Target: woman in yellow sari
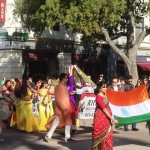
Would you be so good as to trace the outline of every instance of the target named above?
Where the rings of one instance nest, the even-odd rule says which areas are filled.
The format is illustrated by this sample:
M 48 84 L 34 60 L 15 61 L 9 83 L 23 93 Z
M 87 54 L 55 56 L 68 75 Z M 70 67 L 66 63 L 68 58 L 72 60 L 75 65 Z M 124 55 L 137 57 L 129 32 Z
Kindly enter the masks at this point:
M 48 92 L 50 99 L 51 99 L 49 104 L 50 106 L 50 116 L 48 117 L 50 117 L 54 115 L 53 103 L 52 99 L 55 97 L 54 92 L 55 86 L 52 85 L 52 80 L 53 79 L 49 78 L 47 80 L 48 85 L 47 90 L 48 88 Z M 51 118 L 47 119 L 49 120 Z
M 39 92 L 39 100 L 38 104 L 39 103 L 38 107 L 39 111 L 38 121 L 39 123 L 39 130 L 42 131 L 47 131 L 46 127 L 45 127 L 49 118 L 50 118 L 51 114 L 50 106 L 51 98 L 49 94 L 48 95 L 48 91 L 47 87 L 48 85 L 47 83 L 43 81 L 40 87 Z
M 29 84 L 28 80 L 25 81 L 24 80 L 20 88 L 17 88 L 16 92 L 15 90 L 15 95 L 18 99 L 18 104 L 16 106 L 16 120 L 17 128 L 20 130 L 29 132 L 38 131 L 39 129 L 38 123 L 36 118 L 35 118 L 33 113 L 32 110 L 32 97 L 31 99 L 32 93 L 29 87 L 28 88 Z

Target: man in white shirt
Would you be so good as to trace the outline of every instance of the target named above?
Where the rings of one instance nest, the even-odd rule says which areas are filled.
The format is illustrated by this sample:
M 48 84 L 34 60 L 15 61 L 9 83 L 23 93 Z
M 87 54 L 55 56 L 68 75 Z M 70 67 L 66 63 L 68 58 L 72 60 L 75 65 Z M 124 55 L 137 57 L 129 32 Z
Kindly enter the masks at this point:
M 120 91 L 120 88 L 118 82 L 118 78 L 117 77 L 113 77 L 112 81 L 112 85 L 108 86 L 110 87 L 107 87 L 115 91 Z M 115 125 L 113 123 L 112 126 L 113 133 L 119 134 L 119 133 L 115 127 Z

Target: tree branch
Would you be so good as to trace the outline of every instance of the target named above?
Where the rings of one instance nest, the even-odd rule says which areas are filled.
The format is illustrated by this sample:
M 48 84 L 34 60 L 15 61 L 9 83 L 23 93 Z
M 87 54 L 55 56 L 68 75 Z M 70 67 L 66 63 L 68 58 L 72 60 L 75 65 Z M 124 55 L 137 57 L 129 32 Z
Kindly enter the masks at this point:
M 140 45 L 146 36 L 150 34 L 150 29 L 145 29 L 147 30 L 142 31 L 138 38 L 137 38 L 133 47 L 134 51 L 137 50 L 139 50 L 137 49 L 141 46 Z
M 114 43 L 110 38 L 110 37 L 107 31 L 104 27 L 101 27 L 101 31 L 104 35 L 105 37 L 107 42 L 110 46 L 116 53 L 122 57 L 125 62 L 125 63 L 130 65 L 130 62 L 128 58 L 123 51 L 120 50 Z

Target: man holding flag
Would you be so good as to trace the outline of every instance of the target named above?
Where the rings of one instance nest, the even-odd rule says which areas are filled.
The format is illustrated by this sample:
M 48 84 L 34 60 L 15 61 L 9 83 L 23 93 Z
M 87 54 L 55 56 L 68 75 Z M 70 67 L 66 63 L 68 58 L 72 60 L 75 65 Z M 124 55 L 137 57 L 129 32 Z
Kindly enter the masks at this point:
M 133 81 L 132 76 L 129 75 L 127 78 L 126 84 L 125 84 L 124 88 L 124 92 L 127 92 L 134 89 L 134 85 L 132 83 L 132 79 Z M 136 128 L 136 124 L 134 122 L 132 125 L 132 131 L 137 131 L 140 130 Z M 128 131 L 128 125 L 125 125 L 124 127 L 124 131 Z M 128 100 L 128 99 L 127 98 L 127 100 Z
M 107 92 L 106 92 L 108 100 L 109 100 L 109 104 L 112 110 L 112 112 L 114 116 L 118 121 L 117 127 L 118 127 L 135 123 L 150 121 L 150 99 L 149 99 L 147 90 L 145 85 L 141 85 L 141 86 L 127 92 L 123 92 L 119 91 L 117 92 L 110 89 L 107 89 Z

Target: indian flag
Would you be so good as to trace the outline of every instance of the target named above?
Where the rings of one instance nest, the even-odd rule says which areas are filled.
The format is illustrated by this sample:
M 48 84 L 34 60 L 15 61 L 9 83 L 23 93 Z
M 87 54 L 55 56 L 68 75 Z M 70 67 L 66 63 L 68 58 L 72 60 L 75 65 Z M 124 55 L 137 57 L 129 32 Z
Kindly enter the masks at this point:
M 146 121 L 150 121 L 150 100 L 148 96 L 147 90 L 145 85 L 142 85 L 128 92 L 121 92 L 119 91 L 117 92 L 110 89 L 107 89 L 107 97 L 110 103 L 109 104 L 112 110 L 112 112 L 114 116 L 118 121 L 117 127 L 134 123 L 142 122 Z

